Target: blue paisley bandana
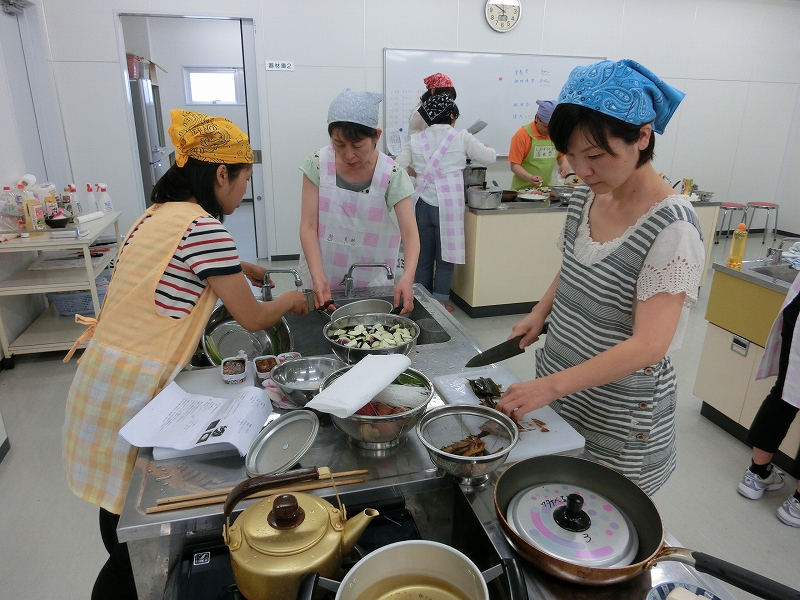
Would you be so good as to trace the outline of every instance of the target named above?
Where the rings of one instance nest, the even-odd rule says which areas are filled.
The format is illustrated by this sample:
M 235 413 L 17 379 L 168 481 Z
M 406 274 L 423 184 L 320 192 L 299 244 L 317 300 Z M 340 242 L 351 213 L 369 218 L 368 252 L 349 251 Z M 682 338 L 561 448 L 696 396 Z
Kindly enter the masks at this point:
M 559 96 L 559 103 L 568 103 L 586 107 L 635 125 L 651 123 L 655 132 L 661 134 L 685 95 L 686 94 L 666 83 L 642 65 L 629 59 L 625 59 L 615 62 L 607 60 L 586 66 L 576 67 L 570 75 Z
M 329 125 L 334 122 L 348 122 L 360 124 L 374 129 L 378 128 L 379 106 L 384 94 L 368 92 L 359 92 L 346 88 L 330 103 L 327 121 Z

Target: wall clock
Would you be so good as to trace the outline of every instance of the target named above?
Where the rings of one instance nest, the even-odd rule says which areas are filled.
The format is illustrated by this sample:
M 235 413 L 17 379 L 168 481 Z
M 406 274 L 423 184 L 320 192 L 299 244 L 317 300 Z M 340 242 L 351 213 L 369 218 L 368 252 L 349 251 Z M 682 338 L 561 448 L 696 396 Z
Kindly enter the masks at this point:
M 520 0 L 487 0 L 485 7 L 485 16 L 489 26 L 496 31 L 501 32 L 505 32 L 509 31 L 516 26 L 519 21 L 521 14 L 521 5 Z

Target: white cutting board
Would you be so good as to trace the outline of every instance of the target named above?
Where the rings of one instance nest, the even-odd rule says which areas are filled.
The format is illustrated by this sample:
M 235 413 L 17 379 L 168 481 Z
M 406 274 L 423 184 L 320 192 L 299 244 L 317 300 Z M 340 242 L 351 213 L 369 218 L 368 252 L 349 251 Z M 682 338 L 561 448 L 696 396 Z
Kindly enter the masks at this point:
M 518 442 L 509 455 L 507 462 L 513 462 L 535 456 L 552 454 L 582 448 L 586 440 L 548 405 L 524 415 L 523 426 L 529 425 L 532 429 L 520 432 Z M 521 381 L 503 367 L 487 367 L 456 374 L 433 377 L 432 380 L 440 396 L 449 404 L 477 404 L 481 402 L 473 392 L 467 380 L 482 377 L 489 377 L 504 390 L 512 384 Z M 534 418 L 545 423 L 545 427 L 550 431 L 543 432 L 531 422 Z

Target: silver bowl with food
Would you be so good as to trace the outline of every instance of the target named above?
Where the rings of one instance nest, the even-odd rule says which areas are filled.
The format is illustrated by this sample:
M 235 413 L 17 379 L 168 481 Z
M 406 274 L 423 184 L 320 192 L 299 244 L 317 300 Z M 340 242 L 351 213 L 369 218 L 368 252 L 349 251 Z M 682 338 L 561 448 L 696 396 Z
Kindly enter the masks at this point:
M 402 316 L 384 313 L 365 313 L 367 314 L 347 315 L 330 322 L 323 327 L 323 334 L 328 341 L 335 355 L 349 364 L 355 364 L 368 355 L 409 354 L 416 344 L 421 331 L 419 327 L 414 321 Z
M 491 473 L 504 463 L 508 455 L 519 440 L 519 430 L 513 420 L 498 410 L 483 406 L 454 404 L 435 408 L 424 415 L 417 425 L 417 435 L 427 450 L 434 465 L 459 483 L 473 485 L 485 482 Z
M 336 358 L 330 357 L 303 357 L 285 362 L 274 367 L 271 372 L 271 378 L 283 394 L 295 408 L 302 408 L 319 393 L 322 382 L 330 375 L 346 366 L 344 362 Z
M 356 413 L 348 417 L 343 418 L 331 415 L 334 425 L 347 436 L 350 443 L 359 448 L 370 450 L 383 450 L 399 445 L 409 431 L 414 429 L 429 403 L 434 398 L 434 387 L 430 379 L 421 372 L 409 367 L 389 385 Z M 320 390 L 325 390 L 352 367 L 348 366 L 332 373 L 322 384 Z
M 271 327 L 253 332 L 249 332 L 234 319 L 226 307 L 219 302 L 212 312 L 206 325 L 201 340 L 201 345 L 203 353 L 211 365 L 219 366 L 223 357 L 237 355 L 242 349 L 250 360 L 263 355 L 275 355 L 292 350 L 294 343 L 288 324 L 284 318 Z
M 368 299 L 357 300 L 340 306 L 330 314 L 331 321 L 334 321 L 341 317 L 355 314 L 378 313 L 390 313 L 393 309 L 392 303 L 386 300 L 375 298 L 366 298 Z

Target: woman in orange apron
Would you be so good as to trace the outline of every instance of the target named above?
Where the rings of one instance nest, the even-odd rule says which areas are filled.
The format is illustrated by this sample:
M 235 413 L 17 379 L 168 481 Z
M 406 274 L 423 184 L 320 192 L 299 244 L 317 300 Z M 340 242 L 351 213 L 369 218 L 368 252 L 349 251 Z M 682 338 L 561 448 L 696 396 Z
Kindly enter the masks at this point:
M 265 269 L 240 261 L 232 240 L 220 221 L 240 204 L 252 171 L 253 155 L 246 135 L 230 121 L 194 112 L 173 110 L 169 135 L 176 149 L 176 164 L 156 183 L 151 198 L 153 204 L 127 234 L 98 319 L 78 319 L 90 325 L 64 360 L 68 360 L 80 342 L 89 341 L 68 394 L 62 438 L 64 464 L 70 489 L 77 495 L 100 507 L 101 536 L 110 556 L 95 582 L 92 600 L 137 598 L 127 546 L 118 542 L 116 530 L 138 450 L 119 436 L 119 430 L 187 365 L 218 297 L 242 326 L 253 331 L 273 325 L 285 313 L 304 314 L 307 310 L 304 294 L 297 292 L 285 293 L 272 303 L 258 303 L 247 280 L 260 283 Z
M 329 105 L 328 128 L 331 144 L 308 156 L 301 168 L 303 172 L 302 203 L 300 234 L 302 249 L 299 271 L 304 281 L 312 280 L 317 308 L 331 299 L 331 290 L 340 288 L 343 278 L 353 263 L 384 263 L 394 270 L 397 266 L 401 240 L 404 248 L 404 274 L 395 281 L 394 306 L 402 306 L 401 315 L 413 311 L 413 286 L 420 245 L 411 197 L 414 190 L 408 174 L 376 147 L 382 131 L 378 127 L 378 107 L 383 94 L 345 90 Z M 385 270 L 377 268 L 358 268 L 353 271 L 356 289 L 392 285 Z

